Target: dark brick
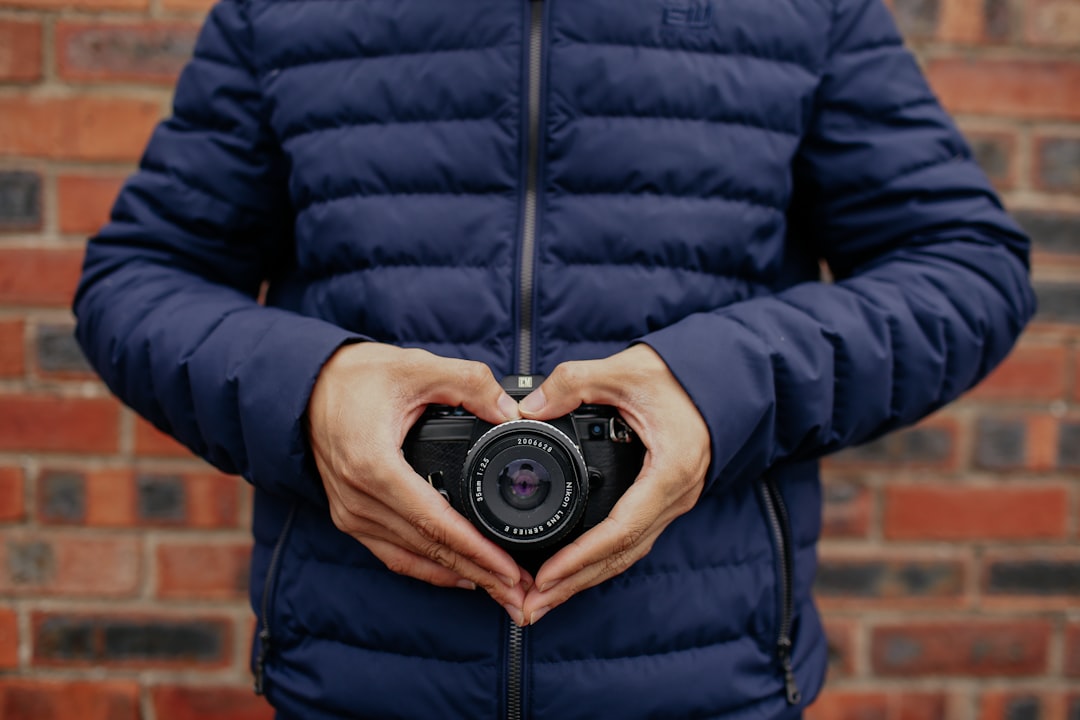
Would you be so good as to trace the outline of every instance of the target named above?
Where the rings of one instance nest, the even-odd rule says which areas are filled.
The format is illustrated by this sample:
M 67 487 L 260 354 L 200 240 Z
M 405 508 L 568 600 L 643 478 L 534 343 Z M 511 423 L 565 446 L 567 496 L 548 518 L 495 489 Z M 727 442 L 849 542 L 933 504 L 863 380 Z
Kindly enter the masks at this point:
M 218 662 L 226 655 L 229 639 L 228 623 L 217 620 L 180 620 L 156 619 L 135 620 L 114 618 L 52 615 L 43 617 L 36 630 L 35 657 L 47 661 L 129 662 Z
M 933 37 L 936 31 L 940 14 L 940 5 L 938 0 L 893 0 L 893 12 L 897 23 L 905 37 L 911 39 L 920 39 Z
M 38 229 L 41 224 L 41 178 L 37 173 L 26 171 L 0 171 L 0 231 L 16 231 Z
M 137 480 L 138 512 L 140 519 L 150 521 L 159 521 L 182 522 L 186 516 L 186 501 L 183 480 L 175 476 L 139 476 Z
M 81 522 L 85 519 L 86 509 L 86 498 L 85 479 L 81 474 L 73 472 L 49 471 L 42 476 L 42 515 L 45 519 L 68 522 Z
M 65 77 L 82 78 L 90 77 L 103 79 L 126 78 L 174 78 L 191 56 L 197 32 L 195 28 L 185 25 L 107 25 L 103 24 L 83 25 L 73 23 L 60 26 L 58 45 L 62 45 L 61 72 Z
M 1080 139 L 1072 138 L 1045 138 L 1038 144 L 1039 166 L 1038 182 L 1045 190 L 1080 193 Z
M 975 463 L 983 468 L 1005 468 L 1022 466 L 1025 461 L 1027 432 L 1026 423 L 1019 419 L 982 418 L 976 422 Z
M 1036 318 L 1043 321 L 1071 323 L 1080 323 L 1080 286 L 1073 283 L 1044 283 L 1035 283 L 1035 287 L 1039 306 Z
M 877 598 L 929 597 L 957 596 L 963 593 L 963 572 L 961 564 L 951 562 L 873 561 L 836 560 L 825 558 L 819 566 L 815 587 L 817 594 L 822 597 Z
M 185 622 L 161 622 L 139 623 L 114 622 L 103 625 L 105 657 L 109 660 L 119 661 L 134 660 L 169 660 L 214 661 L 222 655 L 225 631 L 219 623 Z
M 824 503 L 823 508 L 823 533 L 829 537 L 856 537 L 865 536 L 868 532 L 872 510 L 869 490 L 862 483 L 832 479 L 825 483 L 823 490 Z
M 92 623 L 83 619 L 63 617 L 49 617 L 44 619 L 36 633 L 35 652 L 36 657 L 53 660 L 83 660 L 88 661 L 96 659 L 98 655 L 96 648 L 98 644 L 96 630 Z
M 920 462 L 940 462 L 948 459 L 953 446 L 952 437 L 948 432 L 939 428 L 917 427 L 897 434 L 899 449 L 903 459 L 912 460 Z
M 985 34 L 987 39 L 996 42 L 1005 41 L 1010 38 L 1010 31 L 1014 24 L 1012 16 L 1012 11 L 1009 0 L 984 0 Z
M 38 328 L 37 346 L 38 364 L 41 369 L 50 372 L 90 372 L 91 368 L 73 335 L 73 328 L 69 325 L 45 325 Z
M 839 461 L 864 462 L 880 463 L 891 461 L 892 455 L 888 442 L 888 438 L 881 438 L 870 442 L 849 448 L 839 453 L 835 459 Z
M 1039 720 L 1042 718 L 1041 709 L 1041 705 L 1037 697 L 1029 696 L 1018 696 L 1008 700 L 1005 711 L 1005 720 Z
M 1071 699 L 1068 711 L 1068 720 L 1080 720 L 1080 695 Z
M 9 540 L 7 544 L 8 571 L 11 582 L 15 585 L 29 584 L 33 585 L 47 583 L 55 574 L 56 568 L 55 557 L 51 546 L 47 543 L 36 541 L 21 542 Z
M 1080 560 L 1067 561 L 1061 560 L 994 561 L 989 568 L 987 584 L 990 594 L 1072 595 L 1080 596 Z
M 1045 252 L 1059 254 L 1080 254 L 1080 215 L 1048 212 L 1021 211 L 1014 214 L 1023 229 L 1031 236 L 1036 249 Z
M 1058 459 L 1059 466 L 1064 469 L 1080 469 L 1080 423 L 1074 422 L 1063 422 L 1060 427 Z
M 970 143 L 973 153 L 980 166 L 995 185 L 1002 185 L 1008 182 L 1010 177 L 1010 149 L 1008 144 L 1002 137 L 988 136 L 971 136 Z

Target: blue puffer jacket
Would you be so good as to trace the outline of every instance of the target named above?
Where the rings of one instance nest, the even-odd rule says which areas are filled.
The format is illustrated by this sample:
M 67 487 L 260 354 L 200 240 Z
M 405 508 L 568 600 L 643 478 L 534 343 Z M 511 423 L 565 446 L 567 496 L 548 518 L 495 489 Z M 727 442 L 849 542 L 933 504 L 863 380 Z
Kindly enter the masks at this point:
M 218 467 L 244 476 L 257 486 L 251 597 L 261 625 L 253 657 L 269 697 L 286 715 L 307 718 L 769 718 L 795 714 L 821 687 L 827 657 L 822 630 L 810 597 L 821 512 L 817 457 L 912 422 L 968 389 L 1005 355 L 1034 309 L 1027 274 L 1028 242 L 1006 214 L 924 81 L 880 0 L 223 0 L 212 12 L 177 90 L 174 116 L 159 126 L 104 229 L 90 244 L 76 306 L 79 339 L 110 387 L 134 408 Z M 343 343 L 367 338 L 483 361 L 499 376 L 519 371 L 548 372 L 563 360 L 606 356 L 638 340 L 656 348 L 695 401 L 710 428 L 713 460 L 704 497 L 628 572 L 572 599 L 523 633 L 511 632 L 505 612 L 482 593 L 437 589 L 388 572 L 362 546 L 333 528 L 305 440 L 302 415 L 321 364 Z

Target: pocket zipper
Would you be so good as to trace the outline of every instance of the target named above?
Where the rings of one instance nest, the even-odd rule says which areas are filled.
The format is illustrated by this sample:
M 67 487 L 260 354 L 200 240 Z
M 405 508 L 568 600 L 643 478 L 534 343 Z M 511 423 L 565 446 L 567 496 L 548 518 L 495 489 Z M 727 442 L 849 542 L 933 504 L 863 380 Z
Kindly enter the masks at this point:
M 271 636 L 269 615 L 271 608 L 271 598 L 275 588 L 276 575 L 281 556 L 297 511 L 295 504 L 291 509 L 282 528 L 281 532 L 275 544 L 265 578 L 261 603 L 261 628 L 258 634 L 259 648 L 255 663 L 254 691 L 256 695 L 263 695 L 265 690 L 265 664 L 271 648 Z
M 789 705 L 797 705 L 801 699 L 801 693 L 797 687 L 792 664 L 792 641 L 790 636 L 793 611 L 793 564 L 789 517 L 781 494 L 773 478 L 766 478 L 762 484 L 762 498 L 775 543 L 778 561 L 780 565 L 781 613 L 777 643 L 777 655 L 784 674 L 786 699 Z

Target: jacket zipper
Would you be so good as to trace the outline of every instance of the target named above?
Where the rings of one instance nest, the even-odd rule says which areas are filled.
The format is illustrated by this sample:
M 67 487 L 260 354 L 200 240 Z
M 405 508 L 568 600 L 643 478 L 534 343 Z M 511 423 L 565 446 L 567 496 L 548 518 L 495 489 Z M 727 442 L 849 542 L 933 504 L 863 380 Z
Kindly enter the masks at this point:
M 544 34 L 543 19 L 544 9 L 543 0 L 529 0 L 528 64 L 528 88 L 526 181 L 521 236 L 519 285 L 518 374 L 526 375 L 532 374 L 533 354 L 533 298 L 535 267 L 535 253 L 539 198 L 539 164 L 541 136 L 542 67 Z M 510 621 L 507 639 L 507 716 L 509 720 L 523 720 L 524 629 Z
M 792 665 L 792 641 L 790 636 L 793 611 L 793 564 L 789 517 L 781 494 L 773 478 L 766 478 L 763 482 L 762 498 L 775 543 L 778 561 L 780 565 L 781 613 L 777 643 L 777 654 L 784 676 L 786 698 L 789 705 L 798 705 L 801 699 L 801 694 L 797 686 Z
M 275 590 L 276 578 L 281 556 L 297 511 L 295 504 L 290 511 L 275 544 L 265 578 L 261 603 L 261 628 L 258 634 L 259 648 L 255 664 L 254 691 L 256 695 L 263 695 L 265 688 L 265 664 L 271 649 L 270 615 L 272 594 Z

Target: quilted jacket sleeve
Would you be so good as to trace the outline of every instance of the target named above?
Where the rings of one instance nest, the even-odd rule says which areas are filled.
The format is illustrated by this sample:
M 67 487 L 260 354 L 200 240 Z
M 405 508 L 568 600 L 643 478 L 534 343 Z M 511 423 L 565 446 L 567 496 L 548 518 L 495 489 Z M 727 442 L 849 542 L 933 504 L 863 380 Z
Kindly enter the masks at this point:
M 137 411 L 223 471 L 237 473 L 272 492 L 295 493 L 320 501 L 322 490 L 308 461 L 301 420 L 314 381 L 325 360 L 352 336 L 329 323 L 261 306 L 256 299 L 261 283 L 291 249 L 291 227 L 282 162 L 259 119 L 260 95 L 250 61 L 244 6 L 239 1 L 227 0 L 215 6 L 197 42 L 193 59 L 178 81 L 173 116 L 156 128 L 138 170 L 121 191 L 107 226 L 89 243 L 81 283 L 76 294 L 77 336 L 87 356 L 112 390 Z
M 756 477 L 776 463 L 814 458 L 913 422 L 967 391 L 1004 357 L 1034 311 L 1035 300 L 1028 279 L 1028 241 L 1003 210 L 963 141 L 929 89 L 880 0 L 837 0 L 831 33 L 831 45 L 816 99 L 816 114 L 794 162 L 796 198 L 789 214 L 792 241 L 809 243 L 828 262 L 836 282 L 799 284 L 773 297 L 754 299 L 690 317 L 642 339 L 660 353 L 698 405 L 710 429 L 713 457 L 709 486 L 722 487 L 738 478 Z

